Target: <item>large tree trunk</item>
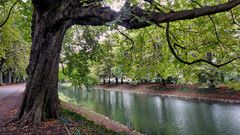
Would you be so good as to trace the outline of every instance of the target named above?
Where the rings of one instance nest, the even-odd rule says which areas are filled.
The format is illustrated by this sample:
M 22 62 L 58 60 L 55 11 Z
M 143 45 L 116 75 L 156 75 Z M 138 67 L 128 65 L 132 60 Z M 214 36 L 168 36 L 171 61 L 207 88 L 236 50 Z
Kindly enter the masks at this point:
M 62 43 L 65 32 L 68 27 L 70 27 L 70 22 L 63 21 L 56 23 L 55 19 L 59 17 L 57 15 L 53 16 L 53 15 L 50 11 L 42 13 L 35 10 L 33 15 L 32 32 L 32 45 L 30 57 L 30 61 L 29 65 L 27 69 L 28 78 L 22 104 L 18 113 L 18 118 L 22 124 L 27 124 L 32 123 L 36 124 L 39 123 L 47 118 L 57 118 L 58 116 L 59 103 L 57 90 L 58 88 L 58 73 L 60 56 Z

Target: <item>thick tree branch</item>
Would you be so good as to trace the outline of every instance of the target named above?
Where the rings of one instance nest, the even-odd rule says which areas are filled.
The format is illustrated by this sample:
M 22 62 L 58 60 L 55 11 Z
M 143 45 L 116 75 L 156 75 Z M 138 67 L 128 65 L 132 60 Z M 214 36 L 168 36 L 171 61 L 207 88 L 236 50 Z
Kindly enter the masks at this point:
M 197 18 L 202 16 L 214 14 L 222 12 L 228 11 L 237 6 L 240 4 L 240 0 L 233 0 L 226 3 L 222 4 L 221 4 L 214 6 L 209 6 L 198 8 L 197 8 L 190 10 L 184 10 L 171 13 L 159 14 L 156 15 L 153 19 L 154 22 L 159 23 L 170 22 L 178 20 L 182 20 L 191 19 Z
M 191 62 L 186 61 L 179 57 L 176 53 L 172 45 L 171 46 L 170 31 L 169 33 L 170 25 L 168 21 L 166 29 L 166 36 L 168 45 L 171 52 L 178 61 L 185 64 L 190 65 L 198 63 L 204 62 L 213 66 L 219 68 L 228 64 L 240 58 L 235 58 L 222 64 L 216 64 L 211 61 L 210 61 L 203 59 L 198 59 Z
M 113 10 L 108 7 L 95 7 L 81 8 L 77 8 L 80 10 L 76 10 L 74 8 L 71 12 L 70 18 L 74 20 L 76 24 L 87 25 L 102 25 L 110 22 L 117 23 L 117 24 L 127 28 L 128 29 L 136 29 L 141 28 L 152 25 L 150 22 L 158 23 L 173 22 L 173 21 L 191 19 L 197 18 L 203 16 L 210 15 L 222 12 L 228 11 L 237 6 L 240 4 L 240 0 L 233 0 L 227 2 L 223 4 L 219 4 L 214 6 L 208 6 L 197 8 L 196 8 L 189 10 L 183 10 L 174 12 L 164 13 L 146 11 L 138 7 L 130 7 L 130 12 L 127 17 L 126 14 L 122 15 L 121 12 L 117 12 Z
M 47 3 L 50 3 L 50 0 L 40 0 L 42 1 L 38 0 L 32 0 L 32 3 L 36 10 L 37 9 L 44 9 L 48 7 L 50 5 Z
M 10 9 L 6 18 L 0 25 L 0 28 L 7 23 L 7 22 L 10 17 L 12 11 L 15 6 L 19 1 L 16 1 L 12 6 Z

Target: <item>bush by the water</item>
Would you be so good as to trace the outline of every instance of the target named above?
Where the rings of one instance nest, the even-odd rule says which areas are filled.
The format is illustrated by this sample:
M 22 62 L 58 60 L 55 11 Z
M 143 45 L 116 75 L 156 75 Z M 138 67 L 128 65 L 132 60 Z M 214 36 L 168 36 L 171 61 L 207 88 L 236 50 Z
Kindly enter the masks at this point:
M 201 93 L 214 93 L 216 89 L 216 86 L 214 85 L 202 85 L 204 86 L 200 86 L 200 87 L 196 89 L 196 92 Z

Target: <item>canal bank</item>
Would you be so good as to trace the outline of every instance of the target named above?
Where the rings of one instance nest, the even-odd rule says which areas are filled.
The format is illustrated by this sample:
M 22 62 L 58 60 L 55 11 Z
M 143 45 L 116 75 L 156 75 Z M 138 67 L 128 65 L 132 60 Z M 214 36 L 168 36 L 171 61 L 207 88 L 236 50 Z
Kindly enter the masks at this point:
M 101 89 L 111 91 L 125 91 L 133 93 L 149 95 L 156 96 L 167 97 L 176 98 L 184 100 L 200 101 L 209 102 L 227 103 L 234 104 L 240 104 L 240 92 L 232 90 L 226 87 L 221 87 L 217 88 L 214 92 L 210 93 L 201 93 L 196 91 L 196 90 L 198 86 L 196 85 L 180 85 L 168 84 L 164 86 L 160 84 L 144 84 L 134 85 L 130 84 L 116 85 L 113 84 L 109 85 L 100 85 L 95 88 L 97 89 Z
M 79 107 L 75 105 L 69 103 L 63 102 L 61 102 L 61 106 L 66 109 L 76 113 L 90 121 L 92 121 L 94 124 L 99 125 L 107 129 L 115 132 L 119 134 L 137 135 L 142 135 L 142 134 L 128 127 L 123 125 L 118 122 L 111 120 L 110 118 L 92 111 L 89 109 L 85 107 Z

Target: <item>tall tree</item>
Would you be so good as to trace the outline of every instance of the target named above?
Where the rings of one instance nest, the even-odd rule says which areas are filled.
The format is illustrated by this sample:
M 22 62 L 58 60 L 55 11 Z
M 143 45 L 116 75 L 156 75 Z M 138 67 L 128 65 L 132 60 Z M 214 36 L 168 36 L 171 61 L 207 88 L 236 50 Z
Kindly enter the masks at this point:
M 29 41 L 30 35 L 30 30 L 31 22 L 27 21 L 31 19 L 31 10 L 25 10 L 32 6 L 30 2 L 26 3 L 22 2 L 18 0 L 15 2 L 11 1 L 7 1 L 3 0 L 5 1 L 0 1 L 0 12 L 2 13 L 0 17 L 1 22 L 0 25 L 0 84 L 4 83 L 3 82 L 3 74 L 8 74 L 5 72 L 13 72 L 13 74 L 10 73 L 9 74 L 10 81 L 12 76 L 13 75 L 15 79 L 16 77 L 21 78 L 25 75 L 25 66 L 28 61 L 28 55 L 30 47 L 30 39 Z
M 102 6 L 101 0 L 91 0 L 87 1 L 75 0 L 31 0 L 34 7 L 32 23 L 32 45 L 29 65 L 27 69 L 28 79 L 22 104 L 18 114 L 18 120 L 20 120 L 21 124 L 38 123 L 49 118 L 57 118 L 59 105 L 57 90 L 58 86 L 58 74 L 59 62 L 63 38 L 66 30 L 75 24 L 82 25 L 92 25 L 97 26 L 111 23 L 115 23 L 129 29 L 135 29 L 144 27 L 154 24 L 162 23 L 195 18 L 227 11 L 232 9 L 240 4 L 240 0 L 232 0 L 225 3 L 211 6 L 208 6 L 186 10 L 174 11 L 166 13 L 162 12 L 148 11 L 135 6 L 131 6 L 129 1 L 127 0 L 125 6 L 121 11 L 117 12 L 107 7 Z
M 97 41 L 101 35 L 102 35 L 106 28 L 102 27 L 95 28 L 93 27 L 86 26 L 84 27 L 74 27 L 71 29 L 66 33 L 63 45 L 63 49 L 61 57 L 61 62 L 62 72 L 64 69 L 64 73 L 66 77 L 70 80 L 73 85 L 83 86 L 87 87 L 91 87 L 92 85 L 97 83 L 95 77 L 90 74 L 90 67 L 96 60 L 96 59 L 100 57 L 100 52 L 99 45 Z

